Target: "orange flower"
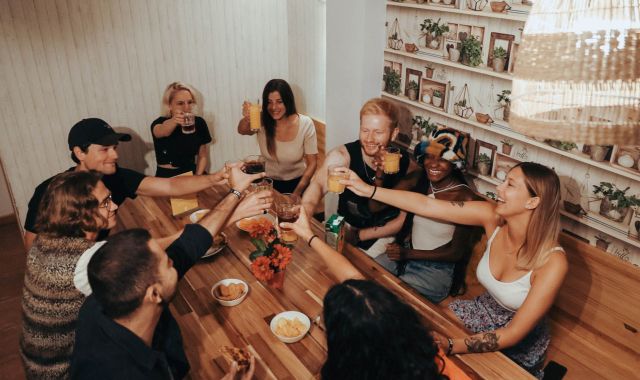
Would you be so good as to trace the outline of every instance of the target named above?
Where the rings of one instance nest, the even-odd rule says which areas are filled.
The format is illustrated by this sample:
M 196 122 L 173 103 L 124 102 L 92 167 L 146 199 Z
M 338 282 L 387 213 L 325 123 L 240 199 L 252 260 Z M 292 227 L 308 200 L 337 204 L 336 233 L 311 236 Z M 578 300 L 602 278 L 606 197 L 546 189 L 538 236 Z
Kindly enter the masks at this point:
M 251 237 L 255 238 L 262 236 L 266 236 L 271 233 L 273 229 L 273 225 L 268 219 L 264 218 L 258 218 L 252 220 L 246 227 Z
M 271 267 L 269 258 L 264 256 L 260 256 L 253 261 L 251 265 L 251 270 L 255 277 L 260 281 L 268 281 L 273 277 L 274 271 Z
M 271 265 L 283 271 L 292 259 L 292 254 L 291 249 L 283 245 L 279 244 L 275 244 L 273 247 L 274 249 L 271 255 Z

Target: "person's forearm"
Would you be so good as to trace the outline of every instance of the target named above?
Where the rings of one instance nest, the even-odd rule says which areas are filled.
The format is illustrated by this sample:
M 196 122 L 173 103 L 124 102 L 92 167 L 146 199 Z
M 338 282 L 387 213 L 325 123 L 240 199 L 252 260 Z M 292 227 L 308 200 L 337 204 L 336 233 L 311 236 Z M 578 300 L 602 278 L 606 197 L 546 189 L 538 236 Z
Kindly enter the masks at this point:
M 208 158 L 206 152 L 203 154 L 201 151 L 198 155 L 197 160 L 196 170 L 195 174 L 198 175 L 202 175 L 205 171 L 208 162 Z
M 460 259 L 461 253 L 454 250 L 451 242 L 432 250 L 408 249 L 403 249 L 403 258 L 411 260 L 428 260 L 437 261 L 452 262 L 456 262 Z
M 317 206 L 322 196 L 322 187 L 314 180 L 312 180 L 307 188 L 305 192 L 301 203 L 305 210 L 308 215 L 314 215 L 316 206 Z
M 154 125 L 152 132 L 155 137 L 158 138 L 166 137 L 172 134 L 175 128 L 179 125 L 172 119 L 166 119 L 163 123 Z
M 497 351 L 501 349 L 507 348 L 511 345 L 506 345 L 506 344 L 503 334 L 504 329 L 502 328 L 496 330 L 473 335 L 462 338 L 456 338 L 452 339 L 453 345 L 450 354 L 480 353 Z
M 344 256 L 326 244 L 321 237 L 312 239 L 311 246 L 321 257 L 325 263 L 328 269 L 339 282 L 342 282 L 349 279 L 360 279 L 364 278 L 357 268 Z M 303 238 L 306 242 L 311 237 L 309 236 L 304 236 Z
M 382 226 L 365 228 L 358 231 L 358 239 L 362 241 L 367 240 L 380 238 L 384 237 L 393 236 L 400 231 L 404 222 L 407 213 L 401 212 L 397 217 Z
M 231 215 L 236 206 L 240 200 L 235 194 L 229 193 L 216 205 L 214 209 L 202 218 L 198 223 L 210 232 L 212 236 L 217 235 L 222 228 L 226 225 L 227 218 Z
M 392 188 L 395 190 L 414 190 L 417 182 L 422 174 L 417 170 L 413 170 L 415 171 L 410 172 L 403 178 L 399 180 L 397 184 Z M 369 210 L 373 213 L 377 213 L 391 206 L 387 204 L 376 200 L 370 199 L 368 204 Z M 382 187 L 382 180 L 376 179 L 375 184 L 378 187 Z
M 25 252 L 28 252 L 32 246 L 34 241 L 37 236 L 35 233 L 25 230 L 24 236 L 24 240 Z
M 306 190 L 310 183 L 314 172 L 313 167 L 311 171 L 309 167 L 307 167 L 294 191 L 294 193 L 301 194 Z

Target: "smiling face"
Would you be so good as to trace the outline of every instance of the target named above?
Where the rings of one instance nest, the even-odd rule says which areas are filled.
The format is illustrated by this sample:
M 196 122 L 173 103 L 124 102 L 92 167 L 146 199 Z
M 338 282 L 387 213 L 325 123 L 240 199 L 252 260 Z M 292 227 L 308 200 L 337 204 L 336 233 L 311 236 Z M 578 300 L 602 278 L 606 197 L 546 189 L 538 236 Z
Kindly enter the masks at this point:
M 525 175 L 520 167 L 515 167 L 509 172 L 505 181 L 497 187 L 498 205 L 495 211 L 503 217 L 507 217 L 529 212 L 531 212 L 538 206 L 539 198 L 530 194 L 525 181 Z
M 446 179 L 450 176 L 453 170 L 453 164 L 450 162 L 441 158 L 438 158 L 430 154 L 426 154 L 423 164 L 423 167 L 431 183 L 437 184 Z
M 111 193 L 106 187 L 102 181 L 98 181 L 95 188 L 92 193 L 94 197 L 98 200 L 99 213 L 104 219 L 96 218 L 99 226 L 103 229 L 111 229 L 115 227 L 116 223 L 116 217 L 118 206 L 119 205 L 115 204 L 111 198 Z M 103 224 L 104 220 L 108 221 L 105 226 L 100 226 Z
M 174 95 L 169 104 L 169 109 L 172 115 L 176 111 L 188 112 L 192 112 L 196 104 L 194 99 L 190 91 L 186 90 L 178 90 Z
M 279 92 L 278 91 L 274 91 L 268 94 L 268 99 L 267 110 L 270 116 L 276 121 L 281 119 L 286 116 L 286 107 Z
M 175 296 L 177 291 L 178 276 L 177 271 L 173 265 L 173 261 L 169 257 L 166 252 L 162 249 L 155 239 L 150 239 L 148 243 L 149 248 L 155 257 L 155 261 L 158 263 L 157 268 L 157 282 L 160 286 L 160 290 L 163 304 L 169 304 Z
M 395 138 L 398 133 L 398 128 L 392 128 L 392 122 L 388 117 L 382 114 L 366 114 L 361 117 L 359 135 L 359 139 L 363 150 L 366 155 L 372 157 L 379 151 L 380 147 L 386 147 Z
M 107 146 L 92 144 L 87 148 L 87 152 L 83 152 L 79 147 L 74 147 L 74 153 L 80 162 L 79 169 L 85 171 L 94 170 L 106 175 L 114 174 L 116 171 L 116 166 L 118 158 L 117 145 L 111 145 Z

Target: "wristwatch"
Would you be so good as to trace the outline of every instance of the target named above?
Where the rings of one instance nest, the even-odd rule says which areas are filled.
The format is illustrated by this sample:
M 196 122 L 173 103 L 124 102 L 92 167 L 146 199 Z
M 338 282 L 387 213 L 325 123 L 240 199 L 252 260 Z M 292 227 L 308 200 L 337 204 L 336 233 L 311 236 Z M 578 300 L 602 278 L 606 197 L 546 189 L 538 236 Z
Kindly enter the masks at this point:
M 232 188 L 229 191 L 229 193 L 233 194 L 239 199 L 240 199 L 242 195 L 239 191 Z

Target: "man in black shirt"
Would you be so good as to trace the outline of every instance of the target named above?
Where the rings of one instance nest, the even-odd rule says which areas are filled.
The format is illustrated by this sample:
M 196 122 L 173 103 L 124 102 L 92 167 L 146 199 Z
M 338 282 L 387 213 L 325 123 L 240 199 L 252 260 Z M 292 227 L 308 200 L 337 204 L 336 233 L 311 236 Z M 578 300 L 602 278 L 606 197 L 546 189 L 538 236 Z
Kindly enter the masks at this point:
M 385 99 L 375 98 L 366 102 L 360 110 L 360 119 L 359 140 L 332 149 L 327 155 L 322 167 L 318 169 L 303 196 L 302 203 L 308 215 L 312 215 L 321 198 L 327 193 L 327 168 L 331 165 L 348 167 L 355 172 L 365 181 L 380 187 L 408 190 L 413 186 L 419 172 L 419 167 L 410 161 L 406 153 L 402 152 L 399 172 L 395 174 L 383 174 L 383 157 L 388 146 L 398 136 L 398 110 L 392 102 Z M 394 229 L 394 223 L 402 223 L 399 210 L 369 199 L 358 196 L 346 189 L 339 197 L 338 214 L 344 216 L 347 223 L 352 227 L 353 237 L 352 242 L 364 249 L 370 248 L 378 238 L 389 236 Z
M 148 177 L 136 171 L 118 167 L 117 162 L 118 157 L 117 148 L 119 142 L 132 140 L 129 134 L 116 133 L 104 120 L 95 118 L 81 120 L 72 127 L 68 136 L 68 144 L 71 151 L 71 157 L 77 165 L 68 170 L 96 170 L 104 175 L 102 180 L 107 188 L 111 191 L 113 201 L 119 205 L 127 198 L 134 198 L 138 195 L 157 196 L 178 196 L 197 192 L 214 185 L 226 181 L 226 174 L 222 171 L 209 175 L 185 177 L 167 178 Z M 37 234 L 35 223 L 40 202 L 49 183 L 53 176 L 36 187 L 28 206 L 28 211 L 25 223 L 25 247 L 29 250 Z
M 230 181 L 233 189 L 215 208 L 196 224 L 186 226 L 181 236 L 172 243 L 165 252 L 146 230 L 138 229 L 124 231 L 109 238 L 90 260 L 88 268 L 89 282 L 94 293 L 86 299 L 79 313 L 76 332 L 76 339 L 71 362 L 71 379 L 181 379 L 188 373 L 189 369 L 179 328 L 168 307 L 176 293 L 178 282 L 211 245 L 213 236 L 224 226 L 226 220 L 239 201 L 241 191 L 245 190 L 253 180 L 261 177 L 265 174 L 245 175 L 237 168 L 232 168 Z M 243 378 L 249 378 L 253 372 L 252 366 Z

